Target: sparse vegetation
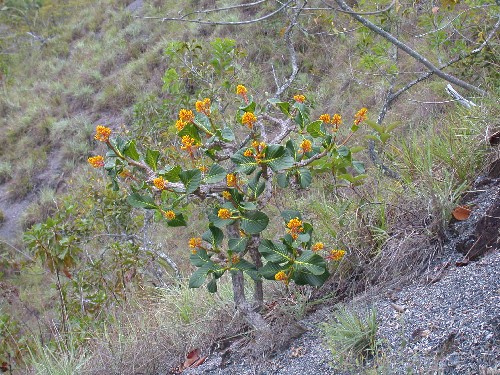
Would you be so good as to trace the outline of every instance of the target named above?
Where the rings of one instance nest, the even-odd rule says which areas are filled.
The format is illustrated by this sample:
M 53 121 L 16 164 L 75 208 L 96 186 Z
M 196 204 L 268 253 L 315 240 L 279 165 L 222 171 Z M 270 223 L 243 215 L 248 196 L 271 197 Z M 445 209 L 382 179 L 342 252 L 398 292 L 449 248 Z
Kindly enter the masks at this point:
M 376 311 L 373 309 L 363 314 L 352 310 L 344 306 L 339 306 L 337 310 L 333 313 L 332 321 L 326 322 L 321 326 L 327 345 L 331 351 L 335 361 L 346 368 L 360 366 L 367 359 L 377 355 L 378 344 L 377 339 L 377 330 Z
M 245 325 L 233 319 L 232 289 L 224 276 L 215 295 L 188 288 L 186 278 L 193 272 L 186 243 L 205 231 L 203 214 L 219 204 L 192 199 L 179 201 L 190 220 L 190 227 L 165 229 L 161 218 L 127 204 L 125 191 L 114 192 L 104 187 L 110 181 L 104 172 L 92 170 L 85 163 L 89 157 L 107 152 L 93 141 L 95 125 L 108 126 L 115 135 L 136 141 L 137 151 L 159 150 L 165 180 L 171 166 L 184 163 L 175 124 L 180 108 L 193 108 L 197 100 L 211 98 L 218 128 L 230 128 L 239 105 L 233 88 L 245 82 L 250 100 L 259 103 L 253 111 L 256 115 L 273 110 L 266 103 L 282 88 L 280 107 L 298 93 L 307 96 L 311 122 L 323 113 L 353 114 L 367 106 L 370 120 L 348 143 L 352 153 L 359 162 L 347 168 L 345 178 L 316 162 L 312 167 L 313 181 L 310 185 L 285 174 L 289 184 L 303 183 L 298 190 L 274 189 L 265 213 L 271 219 L 264 233 L 274 244 L 284 231 L 278 219 L 284 210 L 301 211 L 303 222 L 313 223 L 315 236 L 334 250 L 346 250 L 344 259 L 324 266 L 329 276 L 322 287 L 283 285 L 263 289 L 263 301 L 284 304 L 275 315 L 264 309 L 269 319 L 286 325 L 323 299 L 345 300 L 371 285 L 407 279 L 427 266 L 439 249 L 435 246 L 458 199 L 481 172 L 490 149 L 485 137 L 498 121 L 499 55 L 495 5 L 487 1 L 435 2 L 398 1 L 396 6 L 365 18 L 396 35 L 439 67 L 460 58 L 442 70 L 488 92 L 489 96 L 468 97 L 478 105 L 469 109 L 449 100 L 443 80 L 431 76 L 393 99 L 379 122 L 375 121 L 385 99 L 425 73 L 419 64 L 346 14 L 337 13 L 313 0 L 307 6 L 325 9 L 301 9 L 302 1 L 292 2 L 294 7 L 257 23 L 244 25 L 181 23 L 171 20 L 144 19 L 136 15 L 176 18 L 194 11 L 235 5 L 233 1 L 144 1 L 139 14 L 126 10 L 130 2 L 122 0 L 5 0 L 0 13 L 0 221 L 5 242 L 0 242 L 0 281 L 17 292 L 0 295 L 0 302 L 9 299 L 0 312 L 0 366 L 5 362 L 16 372 L 27 366 L 40 373 L 79 373 L 93 365 L 96 373 L 169 370 L 181 363 L 187 351 L 197 347 L 203 350 L 226 336 L 253 336 Z M 342 309 L 338 318 L 355 334 L 346 337 L 332 331 L 335 352 L 347 361 L 373 353 L 375 320 Z M 273 1 L 252 6 L 232 8 L 223 12 L 192 13 L 203 20 L 228 22 L 264 17 L 277 9 Z M 392 1 L 369 2 L 359 0 L 357 11 L 379 11 Z M 53 258 L 54 273 L 32 258 L 36 252 Z M 17 219 L 29 242 L 22 242 L 12 226 Z M 373 140 L 379 161 L 374 167 L 367 141 Z M 271 137 L 281 129 L 268 123 L 265 130 Z M 150 183 L 139 187 L 159 199 Z M 314 147 L 323 147 L 319 136 L 308 138 Z M 235 128 L 235 139 L 244 140 L 243 128 Z M 349 135 L 347 125 L 337 133 L 339 138 Z M 133 176 L 121 176 L 121 183 L 130 184 Z M 295 140 L 299 149 L 306 131 Z M 355 179 L 361 174 L 367 183 L 361 185 Z M 10 221 L 13 206 L 21 208 Z M 81 252 L 66 252 L 70 244 Z M 399 177 L 389 178 L 387 170 Z M 464 96 L 470 93 L 456 87 Z

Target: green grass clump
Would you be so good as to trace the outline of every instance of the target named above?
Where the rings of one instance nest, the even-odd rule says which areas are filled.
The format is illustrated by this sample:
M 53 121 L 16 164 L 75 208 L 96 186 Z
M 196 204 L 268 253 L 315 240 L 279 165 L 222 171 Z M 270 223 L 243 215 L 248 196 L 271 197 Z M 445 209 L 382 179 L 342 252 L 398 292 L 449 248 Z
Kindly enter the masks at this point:
M 356 364 L 361 363 L 366 359 L 375 355 L 377 350 L 377 335 L 378 325 L 376 319 L 376 310 L 372 309 L 364 316 L 360 316 L 358 312 L 347 309 L 345 306 L 341 306 L 333 315 L 333 321 L 322 324 L 321 328 L 328 347 L 331 351 L 335 361 L 340 364 L 349 363 Z

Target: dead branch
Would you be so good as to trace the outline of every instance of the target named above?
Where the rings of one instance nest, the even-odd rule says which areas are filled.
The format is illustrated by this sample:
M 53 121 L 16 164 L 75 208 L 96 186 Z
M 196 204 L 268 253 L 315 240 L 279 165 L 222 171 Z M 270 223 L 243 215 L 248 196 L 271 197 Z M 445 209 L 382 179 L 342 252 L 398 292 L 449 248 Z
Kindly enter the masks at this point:
M 432 73 L 449 82 L 467 90 L 476 92 L 482 95 L 487 95 L 486 91 L 479 88 L 451 75 L 444 72 L 433 64 L 425 57 L 389 33 L 374 24 L 356 12 L 346 4 L 344 0 L 335 0 L 339 7 L 344 10 L 350 12 L 349 15 L 368 28 L 372 31 L 381 36 L 418 61 L 429 69 Z M 321 0 L 327 5 L 330 6 L 325 0 Z M 332 11 L 336 9 L 331 6 Z

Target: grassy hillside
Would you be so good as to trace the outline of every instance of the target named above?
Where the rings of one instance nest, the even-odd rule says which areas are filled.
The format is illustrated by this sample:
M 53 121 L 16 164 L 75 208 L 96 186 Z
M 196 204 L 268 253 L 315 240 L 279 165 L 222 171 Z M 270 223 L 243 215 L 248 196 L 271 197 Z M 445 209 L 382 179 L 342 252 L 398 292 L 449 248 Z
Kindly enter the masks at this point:
M 296 94 L 304 94 L 312 107 L 312 119 L 324 113 L 341 113 L 347 123 L 360 107 L 368 107 L 369 118 L 375 122 L 390 87 L 395 91 L 422 74 L 424 68 L 408 55 L 396 53 L 392 45 L 348 17 L 313 2 L 303 9 L 294 28 L 290 29 L 293 12 L 280 12 L 264 21 L 242 25 L 198 23 L 205 20 L 231 22 L 262 18 L 276 10 L 274 2 L 184 17 L 196 22 L 165 20 L 198 11 L 234 6 L 235 1 L 124 1 L 55 1 L 5 0 L 0 15 L 0 139 L 0 283 L 2 287 L 0 314 L 0 359 L 16 373 L 26 366 L 38 373 L 78 373 L 93 367 L 92 373 L 167 370 L 177 366 L 192 347 L 207 348 L 222 338 L 250 334 L 242 322 L 233 319 L 230 279 L 225 279 L 217 295 L 187 288 L 186 279 L 191 271 L 187 241 L 205 230 L 205 203 L 195 201 L 185 208 L 192 220 L 188 228 L 167 228 L 146 211 L 130 207 L 124 191 L 111 191 L 105 172 L 92 169 L 86 159 L 105 150 L 93 140 L 96 125 L 101 124 L 159 150 L 166 161 L 182 160 L 174 124 L 180 109 L 192 107 L 197 100 L 208 97 L 218 104 L 223 121 L 232 122 L 235 86 L 244 83 L 259 102 L 272 98 L 293 72 L 288 34 L 298 63 L 298 73 L 281 98 L 288 101 Z M 346 299 L 370 285 L 403 279 L 423 268 L 439 250 L 437 243 L 458 199 L 484 167 L 490 155 L 488 139 L 498 122 L 499 53 L 497 33 L 479 53 L 450 66 L 446 71 L 489 92 L 484 98 L 454 87 L 478 105 L 468 109 L 450 100 L 444 80 L 430 77 L 395 100 L 382 125 L 391 127 L 390 137 L 374 144 L 383 164 L 400 176 L 391 179 L 372 163 L 366 150 L 367 140 L 381 134 L 366 125 L 354 142 L 365 148 L 356 155 L 367 167 L 366 183 L 355 187 L 323 174 L 307 191 L 276 190 L 268 210 L 277 217 L 285 208 L 302 210 L 331 248 L 346 249 L 345 260 L 329 267 L 332 275 L 322 288 L 286 286 L 274 282 L 266 290 L 266 301 L 281 301 L 280 331 L 292 320 L 302 316 L 315 298 Z M 454 7 L 443 1 L 437 11 L 430 2 L 399 1 L 398 8 L 371 17 L 374 22 L 397 36 L 439 66 L 482 45 L 491 32 L 498 8 L 485 1 L 464 1 Z M 64 272 L 56 272 L 41 252 L 33 252 L 36 236 L 50 236 L 64 263 Z M 359 9 L 374 11 L 390 4 L 359 1 Z M 280 228 L 276 218 L 266 231 L 277 238 Z

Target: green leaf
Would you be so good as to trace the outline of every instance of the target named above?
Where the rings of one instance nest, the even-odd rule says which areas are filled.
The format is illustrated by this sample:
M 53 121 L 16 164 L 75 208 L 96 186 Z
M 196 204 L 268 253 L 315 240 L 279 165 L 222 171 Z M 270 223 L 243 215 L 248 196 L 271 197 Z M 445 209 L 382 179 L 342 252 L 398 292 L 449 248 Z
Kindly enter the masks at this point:
M 373 129 L 379 134 L 384 132 L 384 128 L 380 125 L 378 125 L 375 121 L 369 120 L 367 120 L 369 119 L 365 120 L 365 123 Z
M 317 138 L 318 137 L 323 137 L 327 135 L 327 134 L 324 128 L 323 121 L 319 120 L 312 122 L 308 125 L 306 129 L 309 134 L 313 137 Z
M 246 237 L 242 237 L 238 238 L 231 238 L 228 240 L 228 244 L 229 250 L 239 253 L 245 250 L 248 242 L 248 238 Z
M 183 136 L 188 135 L 192 138 L 193 138 L 199 143 L 201 143 L 201 138 L 197 126 L 192 123 L 187 123 L 182 130 L 178 132 L 178 136 L 182 138 Z
M 176 216 L 173 220 L 169 220 L 167 221 L 167 225 L 170 227 L 176 227 L 187 226 L 187 225 L 186 221 L 182 213 L 178 213 L 180 214 L 176 214 Z
M 179 176 L 182 171 L 181 167 L 177 165 L 168 169 L 164 169 L 158 172 L 161 175 L 167 180 L 170 182 L 176 182 L 180 181 L 180 180 Z
M 257 268 L 253 264 L 249 262 L 244 259 L 240 259 L 237 263 L 233 264 L 230 269 L 231 271 L 234 270 L 243 271 L 245 272 L 250 270 L 254 270 Z
M 194 123 L 198 128 L 200 130 L 205 133 L 210 135 L 214 135 L 210 120 L 204 113 L 196 112 L 195 114 Z
M 327 269 L 323 274 L 319 275 L 315 275 L 311 273 L 305 269 L 301 269 L 299 272 L 294 272 L 292 278 L 297 285 L 304 285 L 319 286 L 323 285 L 330 275 Z
M 207 285 L 207 290 L 211 293 L 216 293 L 217 291 L 217 282 L 215 276 Z
M 312 180 L 312 175 L 308 168 L 301 168 L 297 170 L 298 174 L 298 181 L 300 185 L 300 187 L 304 189 L 308 187 L 311 184 Z
M 255 203 L 251 202 L 242 202 L 241 204 L 240 202 L 239 208 L 240 208 L 246 211 L 253 211 L 257 209 L 257 207 Z
M 290 168 L 294 165 L 295 161 L 293 157 L 288 154 L 288 150 L 283 146 L 279 145 L 267 145 L 265 152 L 265 158 L 261 161 L 268 165 L 275 172 L 280 170 L 284 170 Z
M 276 178 L 278 186 L 282 188 L 284 188 L 288 187 L 289 183 L 289 178 L 288 173 L 278 173 Z
M 337 150 L 338 155 L 342 157 L 349 157 L 351 153 L 349 148 L 345 146 L 340 146 Z
M 211 184 L 219 182 L 225 179 L 227 174 L 226 170 L 222 167 L 219 164 L 215 163 L 210 168 L 206 176 L 204 177 L 203 182 L 209 184 Z
M 239 151 L 234 154 L 231 158 L 231 159 L 237 166 L 237 171 L 244 173 L 248 175 L 254 172 L 258 165 L 254 157 L 250 156 L 244 156 L 243 153 L 244 153 L 246 149 L 240 149 Z
M 281 110 L 280 111 L 288 117 L 290 117 L 290 103 L 280 101 L 280 99 L 272 98 L 274 99 L 268 99 L 268 102 L 273 105 L 277 107 Z
M 221 229 L 212 225 L 209 225 L 209 230 L 208 230 L 202 235 L 202 239 L 207 242 L 211 244 L 214 249 L 218 248 L 221 244 L 224 238 L 224 235 Z
M 292 106 L 297 109 L 297 114 L 294 120 L 300 128 L 302 130 L 305 128 L 306 124 L 309 120 L 309 111 L 307 107 L 304 103 L 296 102 Z
M 259 181 L 262 174 L 262 171 L 257 172 L 254 177 L 247 185 L 247 195 L 252 199 L 256 200 L 262 193 L 265 189 L 265 184 L 263 181 Z
M 285 223 L 288 223 L 291 219 L 298 218 L 299 220 L 303 220 L 302 219 L 300 212 L 296 210 L 285 210 L 281 212 L 281 215 L 285 221 Z
M 360 161 L 353 161 L 352 163 L 353 167 L 357 172 L 361 174 L 365 173 L 366 170 L 365 169 L 364 163 Z
M 126 144 L 123 151 L 123 154 L 133 160 L 138 161 L 140 158 L 140 156 L 137 150 L 135 140 L 131 140 L 126 143 Z
M 291 260 L 293 255 L 289 250 L 289 248 L 284 244 L 265 239 L 263 239 L 260 244 L 258 250 L 262 255 L 268 262 L 278 263 L 282 263 L 287 262 Z
M 192 265 L 197 267 L 201 267 L 208 263 L 212 264 L 213 263 L 210 258 L 210 257 L 205 250 L 201 249 L 197 249 L 196 253 L 191 253 L 190 257 L 190 261 Z
M 285 146 L 288 151 L 288 153 L 295 159 L 293 160 L 298 160 L 301 155 L 296 151 L 298 151 L 295 146 L 295 145 L 292 140 L 288 140 Z
M 257 234 L 263 231 L 267 226 L 269 222 L 269 218 L 265 213 L 258 211 L 251 211 L 242 213 L 241 223 L 241 227 L 244 232 L 251 234 Z
M 141 195 L 138 193 L 132 193 L 127 197 L 127 201 L 131 206 L 136 208 L 153 209 L 157 209 L 159 208 L 152 197 L 151 196 Z
M 301 255 L 301 256 L 296 259 L 294 263 L 294 267 L 300 267 L 296 270 L 303 268 L 307 270 L 307 272 L 311 273 L 316 276 L 321 275 L 326 271 L 327 267 L 326 263 L 322 257 L 315 253 L 309 250 L 305 250 Z
M 244 106 L 239 107 L 239 111 L 240 110 L 244 112 L 254 112 L 256 107 L 256 103 L 253 101 L 250 102 L 250 103 Z
M 221 136 L 223 141 L 227 142 L 231 142 L 235 140 L 235 136 L 232 130 L 232 129 L 226 127 L 221 130 Z
M 199 288 L 205 282 L 206 278 L 206 277 L 211 270 L 212 264 L 208 263 L 206 263 L 201 267 L 196 270 L 191 276 L 189 282 L 189 288 Z
M 160 154 L 160 152 L 155 150 L 152 150 L 148 148 L 146 151 L 146 155 L 145 160 L 146 164 L 154 171 L 158 170 L 157 169 L 157 166 Z
M 275 280 L 275 275 L 280 271 L 284 270 L 283 267 L 278 264 L 271 262 L 267 262 L 265 265 L 258 270 L 259 274 L 266 279 L 271 280 Z
M 181 181 L 184 185 L 186 190 L 186 194 L 189 194 L 193 192 L 200 186 L 202 178 L 202 174 L 200 170 L 196 169 L 191 169 L 193 170 L 187 170 L 180 173 L 179 172 L 179 177 Z

